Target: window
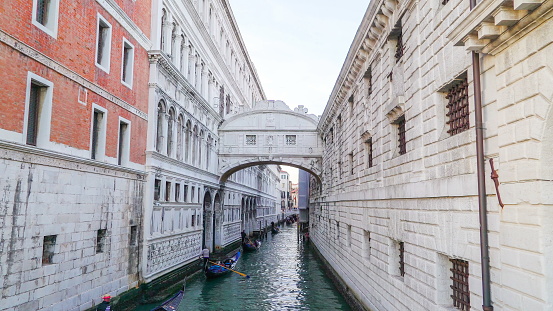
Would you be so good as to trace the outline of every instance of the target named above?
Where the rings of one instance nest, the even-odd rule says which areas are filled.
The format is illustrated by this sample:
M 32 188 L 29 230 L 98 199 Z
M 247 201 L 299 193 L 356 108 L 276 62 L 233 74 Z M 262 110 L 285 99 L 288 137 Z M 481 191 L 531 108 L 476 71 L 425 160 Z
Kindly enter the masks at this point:
M 196 216 L 195 214 L 191 216 L 191 226 L 194 227 L 195 225 Z
M 286 135 L 286 145 L 296 145 L 296 135 Z
M 350 118 L 353 117 L 354 111 L 353 112 L 354 108 L 354 94 L 353 94 L 349 97 L 348 101 L 349 111 L 349 116 Z
M 52 104 L 52 96 L 53 84 L 43 78 L 29 72 L 27 79 L 27 90 L 25 126 L 25 131 L 24 135 L 26 144 L 34 146 L 43 147 L 49 142 Z
M 188 198 L 188 185 L 184 185 L 184 189 L 183 202 L 187 202 Z
M 363 232 L 364 234 L 363 239 L 363 258 L 367 259 L 370 257 L 371 253 L 371 234 L 369 231 L 365 230 Z
M 399 34 L 397 35 L 397 39 L 395 55 L 396 63 L 401 59 L 404 53 L 403 36 L 401 27 L 399 30 Z
M 105 153 L 106 137 L 106 119 L 105 115 L 106 111 L 102 108 L 97 106 L 93 108 L 92 122 L 91 137 L 91 159 L 102 160 Z
M 367 154 L 367 164 L 369 168 L 372 167 L 373 167 L 373 148 L 372 137 L 365 141 L 365 145 Z
M 453 306 L 461 310 L 470 310 L 470 295 L 468 279 L 469 275 L 469 265 L 468 261 L 457 259 L 449 259 L 453 266 L 451 269 L 452 274 L 451 279 L 453 283 L 451 287 L 452 291 L 453 291 L 451 297 L 453 300 Z
M 195 187 L 192 187 L 191 190 L 191 202 L 194 202 L 195 196 Z
M 467 78 L 465 78 L 455 85 L 448 89 L 446 97 L 448 101 L 447 107 L 448 111 L 446 115 L 449 120 L 446 122 L 449 126 L 448 133 L 453 136 L 454 135 L 469 129 L 470 124 L 469 121 L 468 87 Z
M 56 38 L 57 34 L 58 20 L 59 0 L 33 0 L 33 24 L 40 29 L 47 33 L 52 37 Z
M 181 187 L 180 183 L 175 183 L 175 202 L 179 202 L 180 200 L 180 193 Z
M 134 46 L 127 41 L 128 40 L 123 39 L 123 43 L 122 66 L 122 78 L 121 76 L 122 83 L 132 89 L 133 76 L 134 56 Z
M 96 56 L 96 65 L 105 71 L 109 73 L 110 58 L 111 44 L 111 26 L 102 16 L 98 15 L 97 27 Z
M 158 201 L 160 200 L 161 186 L 161 180 L 157 179 L 155 179 L 154 186 L 154 201 Z
M 105 229 L 100 229 L 98 230 L 97 230 L 96 249 L 96 253 L 103 253 L 106 241 L 106 234 L 107 230 Z
M 406 130 L 405 125 L 405 118 L 406 117 L 402 116 L 397 119 L 396 123 L 398 128 L 398 140 L 399 154 L 402 155 L 406 153 L 406 143 L 405 134 Z
M 118 152 L 118 165 L 124 165 L 128 163 L 129 158 L 130 138 L 129 132 L 130 125 L 128 121 L 121 119 L 120 118 L 119 127 Z
M 367 95 L 370 95 L 372 92 L 372 68 L 370 67 L 368 67 L 365 72 L 363 77 L 367 87 Z
M 138 237 L 138 233 L 137 226 L 135 225 L 130 227 L 130 234 L 129 245 L 131 246 L 135 246 L 137 245 Z
M 256 145 L 256 135 L 246 135 L 246 145 Z
M 54 263 L 53 260 L 55 249 L 56 239 L 57 235 L 51 235 L 47 236 L 44 236 L 43 243 L 42 264 L 50 264 Z
M 399 242 L 399 272 L 402 277 L 405 275 L 405 270 L 404 251 L 404 242 Z
M 349 157 L 349 161 L 350 167 L 351 175 L 354 175 L 354 162 L 353 153 L 351 153 L 347 156 Z
M 347 229 L 346 236 L 346 242 L 348 247 L 351 247 L 351 225 L 346 225 Z
M 165 186 L 165 201 L 167 202 L 171 201 L 171 182 L 167 181 Z

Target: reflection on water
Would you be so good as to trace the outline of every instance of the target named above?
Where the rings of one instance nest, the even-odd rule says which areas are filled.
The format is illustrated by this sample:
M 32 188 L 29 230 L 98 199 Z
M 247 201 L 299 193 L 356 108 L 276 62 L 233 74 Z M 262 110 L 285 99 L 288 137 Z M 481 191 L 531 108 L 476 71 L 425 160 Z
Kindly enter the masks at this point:
M 233 273 L 219 278 L 206 280 L 204 276 L 196 277 L 188 281 L 185 296 L 179 310 L 276 310 L 350 310 L 348 305 L 324 273 L 321 266 L 310 249 L 297 241 L 296 226 L 292 225 L 288 227 L 284 226 L 279 234 L 273 235 L 269 233 L 268 237 L 257 252 L 245 253 L 239 261 L 235 269 L 240 272 L 250 275 L 250 280 Z M 154 306 L 143 307 L 138 310 L 150 310 Z

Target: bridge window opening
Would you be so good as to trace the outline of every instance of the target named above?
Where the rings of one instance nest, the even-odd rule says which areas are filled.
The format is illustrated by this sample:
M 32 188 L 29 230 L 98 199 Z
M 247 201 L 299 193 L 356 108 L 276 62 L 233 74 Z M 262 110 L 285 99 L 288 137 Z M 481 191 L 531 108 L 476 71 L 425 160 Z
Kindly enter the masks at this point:
M 154 184 L 154 201 L 158 201 L 160 200 L 161 190 L 161 180 L 159 179 L 155 179 Z
M 451 287 L 452 291 L 451 297 L 453 300 L 453 306 L 459 309 L 467 311 L 471 309 L 470 302 L 470 294 L 468 278 L 469 276 L 469 265 L 468 261 L 457 259 L 449 259 L 453 266 L 450 270 L 452 274 L 450 277 L 453 283 Z
M 171 182 L 166 182 L 165 185 L 165 200 L 166 202 L 170 202 L 171 200 Z
M 44 236 L 43 240 L 42 265 L 47 264 L 53 264 L 54 262 L 54 258 L 56 241 L 57 235 L 51 235 L 47 236 Z
M 296 140 L 297 136 L 295 135 L 286 135 L 286 145 L 296 145 L 297 141 Z
M 106 238 L 107 230 L 105 229 L 99 229 L 98 231 L 97 229 L 96 248 L 96 253 L 103 253 L 106 242 Z
M 175 183 L 175 202 L 180 202 L 181 192 L 181 184 L 179 183 Z
M 256 135 L 246 135 L 246 145 L 256 145 Z

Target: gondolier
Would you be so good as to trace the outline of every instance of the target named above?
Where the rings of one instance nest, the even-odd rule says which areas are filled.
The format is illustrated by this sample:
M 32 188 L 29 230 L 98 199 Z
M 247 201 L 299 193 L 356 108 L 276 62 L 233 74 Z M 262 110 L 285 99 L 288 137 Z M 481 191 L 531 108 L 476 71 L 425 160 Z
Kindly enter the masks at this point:
M 206 267 L 210 257 L 210 252 L 208 248 L 204 245 L 204 247 L 201 254 L 201 258 L 203 258 L 204 262 L 204 268 Z
M 108 294 L 107 294 L 102 297 L 103 301 L 97 306 L 96 311 L 110 311 L 111 309 L 110 302 L 111 296 Z

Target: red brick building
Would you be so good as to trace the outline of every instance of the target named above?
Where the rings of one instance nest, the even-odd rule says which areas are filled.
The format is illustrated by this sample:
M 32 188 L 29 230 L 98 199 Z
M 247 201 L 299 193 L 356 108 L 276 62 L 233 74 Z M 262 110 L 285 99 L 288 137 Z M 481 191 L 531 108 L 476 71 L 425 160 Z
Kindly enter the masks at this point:
M 142 191 L 144 175 L 147 124 L 149 67 L 147 51 L 150 47 L 151 0 L 95 0 L 72 1 L 48 0 L 17 1 L 3 1 L 0 7 L 0 187 L 3 191 L 0 200 L 0 267 L 0 310 L 83 310 L 99 302 L 103 293 L 117 294 L 138 284 L 138 247 L 141 235 Z

